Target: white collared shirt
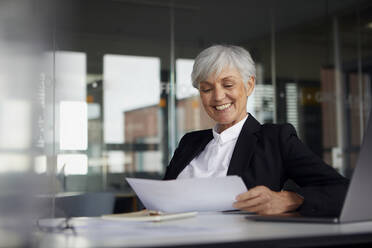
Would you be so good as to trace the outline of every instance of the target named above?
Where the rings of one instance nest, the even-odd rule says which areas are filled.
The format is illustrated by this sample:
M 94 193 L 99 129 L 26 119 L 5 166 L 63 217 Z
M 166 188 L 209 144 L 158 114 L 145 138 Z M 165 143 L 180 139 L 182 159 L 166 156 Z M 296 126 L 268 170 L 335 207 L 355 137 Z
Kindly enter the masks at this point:
M 203 151 L 188 164 L 178 176 L 177 179 L 193 178 L 210 177 L 223 177 L 227 175 L 228 168 L 235 146 L 237 140 L 243 126 L 248 116 L 248 114 L 246 117 L 234 125 L 219 134 L 217 132 L 218 124 L 212 130 L 214 138 L 208 143 Z

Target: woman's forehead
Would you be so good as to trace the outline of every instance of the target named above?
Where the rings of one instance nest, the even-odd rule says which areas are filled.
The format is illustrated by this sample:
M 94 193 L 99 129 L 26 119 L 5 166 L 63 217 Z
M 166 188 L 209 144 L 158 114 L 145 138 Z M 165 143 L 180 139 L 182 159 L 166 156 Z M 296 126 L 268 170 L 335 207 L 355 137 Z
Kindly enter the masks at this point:
M 216 71 L 216 70 L 210 73 L 205 80 L 201 80 L 204 81 L 212 82 L 214 81 L 223 79 L 229 77 L 241 79 L 241 75 L 239 71 L 234 67 L 229 65 L 222 68 L 220 71 Z

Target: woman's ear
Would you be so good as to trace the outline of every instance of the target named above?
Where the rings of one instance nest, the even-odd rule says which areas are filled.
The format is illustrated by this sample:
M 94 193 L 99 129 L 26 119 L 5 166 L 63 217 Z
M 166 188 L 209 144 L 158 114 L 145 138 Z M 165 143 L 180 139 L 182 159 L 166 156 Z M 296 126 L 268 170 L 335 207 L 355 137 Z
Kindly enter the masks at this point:
M 247 96 L 250 96 L 252 93 L 254 89 L 255 85 L 255 78 L 254 76 L 250 76 L 247 83 L 246 92 Z

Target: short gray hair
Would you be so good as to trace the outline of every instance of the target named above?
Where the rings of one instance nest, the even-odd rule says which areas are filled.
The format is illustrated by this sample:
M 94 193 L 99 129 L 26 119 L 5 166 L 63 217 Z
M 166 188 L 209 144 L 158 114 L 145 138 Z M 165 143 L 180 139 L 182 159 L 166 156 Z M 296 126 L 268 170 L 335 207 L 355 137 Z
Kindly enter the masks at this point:
M 255 78 L 256 73 L 255 64 L 249 52 L 245 49 L 243 47 L 230 45 L 214 45 L 207 48 L 200 53 L 196 58 L 193 66 L 193 70 L 191 76 L 192 80 L 192 84 L 195 88 L 199 89 L 199 83 L 205 80 L 213 74 L 217 75 L 222 71 L 224 67 L 231 66 L 238 70 L 242 78 L 245 86 L 252 75 Z

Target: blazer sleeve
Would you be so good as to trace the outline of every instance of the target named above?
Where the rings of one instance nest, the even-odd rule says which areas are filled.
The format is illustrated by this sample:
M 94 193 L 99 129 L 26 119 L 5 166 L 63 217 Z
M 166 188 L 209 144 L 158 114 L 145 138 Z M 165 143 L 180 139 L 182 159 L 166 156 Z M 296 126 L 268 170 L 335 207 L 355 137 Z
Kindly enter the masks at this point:
M 338 173 L 334 168 L 328 165 L 300 141 L 293 126 L 289 124 L 283 124 L 280 129 L 280 145 L 283 158 L 283 162 L 286 174 L 300 187 L 297 193 L 304 197 L 304 201 L 298 210 L 301 215 L 308 216 L 337 216 L 340 214 L 347 191 L 349 181 Z

